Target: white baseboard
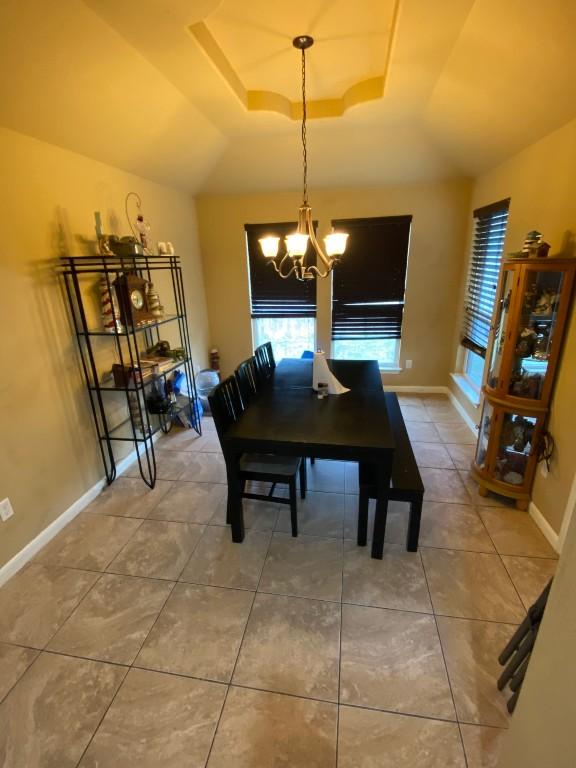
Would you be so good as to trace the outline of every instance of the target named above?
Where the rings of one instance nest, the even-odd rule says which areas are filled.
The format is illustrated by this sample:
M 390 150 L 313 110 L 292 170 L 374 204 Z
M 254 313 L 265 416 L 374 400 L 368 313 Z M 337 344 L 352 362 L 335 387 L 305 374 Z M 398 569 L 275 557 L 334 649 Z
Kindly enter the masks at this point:
M 101 479 L 52 522 L 0 569 L 0 587 L 20 570 L 50 541 L 72 520 L 97 497 L 106 485 L 106 479 Z M 121 474 L 136 458 L 135 450 L 116 463 L 117 475 Z M 158 437 L 160 433 L 154 437 Z
M 385 384 L 387 385 L 383 385 L 385 391 L 390 391 L 412 393 L 416 394 L 419 393 L 435 393 L 446 394 L 448 388 L 441 386 L 425 386 L 403 385 Z
M 478 435 L 478 430 L 476 425 L 473 420 L 469 415 L 464 407 L 457 398 L 451 390 L 451 389 L 447 387 L 446 392 L 452 404 L 456 409 L 467 425 L 471 429 L 476 439 Z
M 560 552 L 560 541 L 559 536 L 553 529 L 536 505 L 531 501 L 528 508 L 528 512 L 544 536 L 556 552 Z

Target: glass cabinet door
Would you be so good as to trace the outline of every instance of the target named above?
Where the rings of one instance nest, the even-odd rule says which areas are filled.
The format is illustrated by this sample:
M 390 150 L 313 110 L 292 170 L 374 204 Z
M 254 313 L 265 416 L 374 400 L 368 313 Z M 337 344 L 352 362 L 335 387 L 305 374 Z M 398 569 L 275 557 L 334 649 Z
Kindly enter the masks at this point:
M 486 465 L 488 446 L 490 433 L 493 417 L 493 407 L 485 400 L 484 402 L 476 449 L 475 463 L 479 468 L 484 469 Z
M 517 335 L 512 358 L 512 364 L 508 394 L 515 397 L 537 400 L 541 399 L 550 355 L 551 345 L 556 325 L 564 273 L 560 271 L 527 269 L 520 311 Z
M 502 414 L 502 424 L 498 439 L 498 446 L 492 474 L 493 479 L 513 485 L 522 486 L 525 482 L 528 465 L 532 449 L 534 434 L 537 418 L 515 414 L 505 410 Z
M 491 350 L 489 368 L 487 382 L 487 386 L 493 389 L 498 388 L 498 380 L 500 373 L 505 340 L 512 296 L 512 288 L 516 272 L 509 269 L 504 271 L 502 278 L 500 294 L 498 301 L 494 331 L 493 344 Z

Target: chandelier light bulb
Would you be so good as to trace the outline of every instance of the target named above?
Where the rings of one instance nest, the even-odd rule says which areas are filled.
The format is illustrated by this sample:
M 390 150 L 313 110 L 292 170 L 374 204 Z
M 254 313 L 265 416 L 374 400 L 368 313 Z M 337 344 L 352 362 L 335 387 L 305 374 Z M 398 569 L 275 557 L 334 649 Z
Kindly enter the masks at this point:
M 305 255 L 308 244 L 309 235 L 296 232 L 290 235 L 285 238 L 287 251 L 291 257 L 301 257 Z
M 268 258 L 274 258 L 278 255 L 279 244 L 280 238 L 275 236 L 265 236 L 265 237 L 258 239 L 264 256 Z
M 324 238 L 327 257 L 333 257 L 342 255 L 345 251 L 348 237 L 348 233 L 336 232 L 333 231 Z

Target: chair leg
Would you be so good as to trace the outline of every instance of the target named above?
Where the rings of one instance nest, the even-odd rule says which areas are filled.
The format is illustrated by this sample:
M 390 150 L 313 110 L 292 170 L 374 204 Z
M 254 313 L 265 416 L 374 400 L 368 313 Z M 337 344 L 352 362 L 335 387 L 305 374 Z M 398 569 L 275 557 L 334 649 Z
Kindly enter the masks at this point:
M 301 498 L 304 499 L 306 498 L 307 484 L 307 476 L 306 459 L 302 457 L 300 464 L 299 470 L 300 480 L 300 490 Z
M 365 488 L 360 485 L 358 507 L 358 518 L 357 541 L 358 546 L 366 546 L 367 542 L 368 520 L 368 515 L 369 497 Z
M 226 520 L 226 524 L 231 524 L 230 506 L 228 503 L 227 507 Z M 243 479 L 240 484 L 241 490 L 241 495 L 243 496 L 245 492 L 246 486 L 246 482 L 248 482 L 244 479 Z
M 422 506 L 422 497 L 414 500 L 410 503 L 409 521 L 406 547 L 408 552 L 416 552 L 418 548 L 420 526 Z
M 290 504 L 291 520 L 292 536 L 297 538 L 298 532 L 297 507 L 297 495 L 296 480 L 294 476 L 289 482 L 289 492 Z

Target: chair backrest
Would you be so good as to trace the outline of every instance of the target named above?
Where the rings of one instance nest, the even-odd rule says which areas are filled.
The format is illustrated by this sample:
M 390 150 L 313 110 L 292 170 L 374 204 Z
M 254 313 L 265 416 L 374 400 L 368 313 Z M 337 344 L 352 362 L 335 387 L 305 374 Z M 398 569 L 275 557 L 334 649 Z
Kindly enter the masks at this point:
M 242 362 L 237 368 L 235 372 L 244 406 L 246 407 L 248 404 L 259 391 L 260 382 L 256 364 L 255 356 L 253 356 Z
M 235 376 L 230 376 L 218 385 L 211 393 L 208 397 L 209 402 L 217 432 L 221 443 L 223 438 L 230 426 L 238 420 L 244 409 L 237 381 Z
M 262 380 L 267 380 L 272 374 L 276 366 L 271 342 L 266 342 L 258 347 L 255 351 L 255 356 L 258 372 Z

